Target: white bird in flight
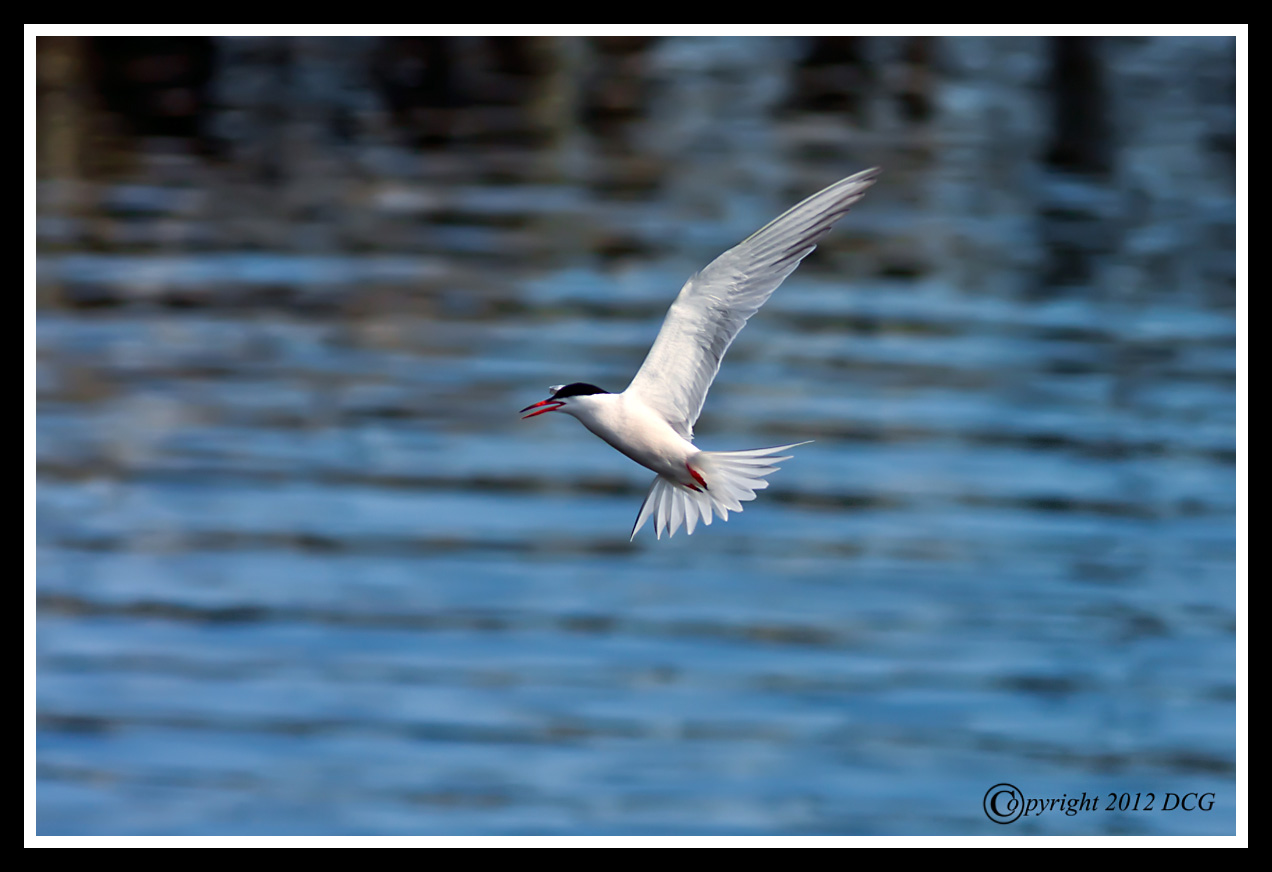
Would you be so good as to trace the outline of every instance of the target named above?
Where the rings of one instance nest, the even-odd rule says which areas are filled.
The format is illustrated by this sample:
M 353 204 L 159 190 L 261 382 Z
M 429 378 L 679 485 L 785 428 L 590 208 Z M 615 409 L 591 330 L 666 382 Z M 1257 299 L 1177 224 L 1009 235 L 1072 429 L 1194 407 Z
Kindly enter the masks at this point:
M 875 181 L 881 170 L 872 168 L 837 182 L 807 198 L 719 257 L 687 281 L 671 306 L 660 331 L 641 368 L 625 391 L 615 394 L 583 382 L 550 387 L 551 396 L 522 410 L 523 420 L 555 410 L 569 414 L 617 450 L 657 474 L 642 505 L 631 533 L 632 540 L 652 514 L 658 539 L 665 530 L 672 536 L 683 523 L 691 535 L 699 519 L 709 526 L 714 514 L 727 521 L 728 511 L 742 512 L 742 502 L 753 500 L 779 462 L 790 459 L 780 453 L 808 442 L 739 451 L 702 451 L 693 445 L 693 429 L 724 354 L 738 333 L 801 261 Z

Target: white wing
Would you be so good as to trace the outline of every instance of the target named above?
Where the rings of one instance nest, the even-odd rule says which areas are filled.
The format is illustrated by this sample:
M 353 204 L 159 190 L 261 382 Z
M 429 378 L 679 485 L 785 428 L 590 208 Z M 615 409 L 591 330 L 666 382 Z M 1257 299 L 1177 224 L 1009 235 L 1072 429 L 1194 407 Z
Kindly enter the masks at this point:
M 683 438 L 691 439 L 695 423 L 724 354 L 747 320 L 768 300 L 772 293 L 874 182 L 881 170 L 875 167 L 842 180 L 809 197 L 719 257 L 687 281 L 670 308 L 659 333 L 644 362 L 626 391 L 660 413 Z

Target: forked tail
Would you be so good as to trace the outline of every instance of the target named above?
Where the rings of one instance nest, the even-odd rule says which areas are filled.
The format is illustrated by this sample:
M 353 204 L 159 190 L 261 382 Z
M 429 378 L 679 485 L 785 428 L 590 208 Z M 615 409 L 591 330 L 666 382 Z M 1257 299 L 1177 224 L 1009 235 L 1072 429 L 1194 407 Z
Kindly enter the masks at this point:
M 700 518 L 705 525 L 711 525 L 714 514 L 727 521 L 729 511 L 743 512 L 742 502 L 755 499 L 757 491 L 768 487 L 766 477 L 778 469 L 777 463 L 790 459 L 790 455 L 777 456 L 780 452 L 809 443 L 803 442 L 767 448 L 725 452 L 702 452 L 694 456 L 693 463 L 705 484 L 705 489 L 696 491 L 662 475 L 656 477 L 642 505 L 631 534 L 632 540 L 652 514 L 658 539 L 665 530 L 671 536 L 684 524 L 691 536 Z

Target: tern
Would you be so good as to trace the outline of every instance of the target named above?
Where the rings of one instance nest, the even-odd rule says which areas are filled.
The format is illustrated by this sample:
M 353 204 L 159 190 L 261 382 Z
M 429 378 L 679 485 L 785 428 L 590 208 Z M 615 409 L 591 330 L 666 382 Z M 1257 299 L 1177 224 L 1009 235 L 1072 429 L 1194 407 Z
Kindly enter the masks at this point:
M 691 536 L 699 519 L 708 526 L 715 515 L 727 521 L 729 511 L 741 513 L 743 502 L 753 500 L 778 463 L 791 458 L 781 453 L 808 442 L 737 451 L 702 451 L 693 444 L 693 429 L 726 350 L 746 323 L 876 180 L 881 170 L 872 168 L 834 183 L 796 205 L 715 260 L 687 281 L 671 306 L 648 355 L 627 389 L 615 394 L 584 382 L 550 386 L 551 397 L 520 410 L 524 420 L 553 411 L 569 414 L 618 451 L 657 474 L 640 509 L 631 533 L 631 540 L 652 515 L 658 539 L 665 530 L 671 537 L 683 524 Z

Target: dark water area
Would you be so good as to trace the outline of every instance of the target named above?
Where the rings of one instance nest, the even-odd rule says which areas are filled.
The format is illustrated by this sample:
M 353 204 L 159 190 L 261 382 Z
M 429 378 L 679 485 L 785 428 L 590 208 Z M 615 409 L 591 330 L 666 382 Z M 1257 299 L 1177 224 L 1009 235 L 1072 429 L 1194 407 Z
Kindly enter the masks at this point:
M 641 45 L 643 99 L 614 131 L 574 131 L 524 144 L 473 140 L 506 116 L 469 105 L 436 142 L 308 143 L 304 100 L 280 140 L 305 158 L 273 182 L 255 177 L 257 131 L 232 82 L 252 75 L 253 40 L 217 42 L 223 155 L 212 159 L 181 139 L 137 138 L 124 170 L 85 178 L 48 171 L 40 179 L 37 346 L 38 824 L 41 835 L 594 834 L 1232 834 L 1236 828 L 1236 398 L 1235 193 L 1222 109 L 1205 94 L 1159 118 L 1179 82 L 1224 69 L 1233 41 L 1168 39 L 1104 46 L 1104 76 L 1121 124 L 1113 171 L 1075 174 L 1045 164 L 1047 55 L 1028 40 L 941 41 L 942 71 L 923 93 L 932 117 L 852 116 L 782 95 L 819 69 L 789 41 L 734 38 Z M 738 336 L 707 399 L 695 442 L 713 450 L 808 440 L 744 513 L 688 536 L 627 538 L 651 475 L 563 416 L 517 419 L 552 384 L 581 380 L 621 391 L 641 362 L 673 297 L 690 273 L 810 192 L 876 163 L 885 176 Z M 1096 798 L 1096 809 L 990 822 L 981 802 L 995 783 L 1015 784 L 1027 798 Z M 557 60 L 605 70 L 616 52 L 567 43 Z M 297 73 L 290 86 L 340 94 L 358 119 L 360 94 Z M 336 39 L 297 69 L 338 76 Z M 888 43 L 866 61 L 918 70 L 921 61 Z M 1202 808 L 1162 810 L 1168 795 L 1209 795 Z

